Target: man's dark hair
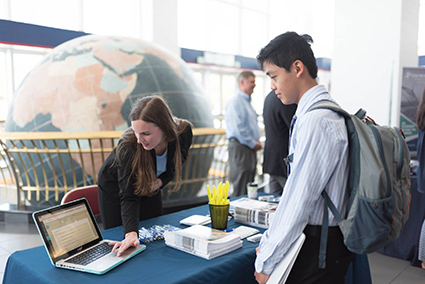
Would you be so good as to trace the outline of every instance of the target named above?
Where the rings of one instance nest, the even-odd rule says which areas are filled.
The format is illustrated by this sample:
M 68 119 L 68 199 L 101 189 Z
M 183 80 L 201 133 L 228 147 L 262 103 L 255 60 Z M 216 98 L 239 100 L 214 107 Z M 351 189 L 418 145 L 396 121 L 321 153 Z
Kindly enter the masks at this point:
M 315 79 L 317 76 L 318 68 L 316 63 L 316 59 L 310 45 L 313 41 L 311 36 L 306 34 L 300 35 L 294 32 L 287 32 L 276 37 L 272 40 L 262 49 L 257 57 L 258 62 L 263 70 L 264 68 L 264 63 L 271 63 L 277 66 L 285 69 L 289 72 L 291 66 L 294 61 L 299 60 L 306 66 L 311 77 Z

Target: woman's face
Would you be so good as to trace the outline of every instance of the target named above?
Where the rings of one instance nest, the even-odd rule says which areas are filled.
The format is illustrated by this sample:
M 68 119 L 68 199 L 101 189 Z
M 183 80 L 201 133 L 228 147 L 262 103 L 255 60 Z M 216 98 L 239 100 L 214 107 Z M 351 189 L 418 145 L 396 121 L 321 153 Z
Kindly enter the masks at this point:
M 167 144 L 165 140 L 165 136 L 163 132 L 156 124 L 148 122 L 141 120 L 131 121 L 132 129 L 133 129 L 137 139 L 137 142 L 142 145 L 144 149 L 148 151 L 154 149 L 155 149 L 157 155 L 162 155 L 166 148 Z

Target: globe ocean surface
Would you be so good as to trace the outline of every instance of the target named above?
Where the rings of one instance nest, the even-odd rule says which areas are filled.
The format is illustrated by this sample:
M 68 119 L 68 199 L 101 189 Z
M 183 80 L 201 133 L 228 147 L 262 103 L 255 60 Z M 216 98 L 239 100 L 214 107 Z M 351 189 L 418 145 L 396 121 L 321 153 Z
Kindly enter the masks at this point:
M 43 132 L 50 131 L 73 132 L 123 131 L 131 125 L 128 116 L 133 102 L 139 98 L 159 93 L 165 98 L 175 116 L 187 119 L 193 123 L 194 127 L 214 127 L 210 108 L 202 89 L 196 81 L 191 70 L 183 60 L 173 55 L 157 45 L 139 39 L 88 35 L 71 40 L 56 47 L 28 74 L 16 92 L 6 120 L 5 131 L 14 132 Z M 93 181 L 93 177 L 98 171 L 90 172 L 90 169 L 84 169 L 90 185 Z M 65 181 L 59 174 L 57 178 L 59 185 Z M 35 180 L 34 176 L 29 176 L 30 182 L 34 185 Z M 48 180 L 49 186 L 54 186 L 54 180 Z M 35 175 L 43 175 L 38 169 Z M 24 161 L 24 165 L 19 165 L 22 169 L 28 161 Z M 84 183 L 79 181 L 78 187 Z M 48 175 L 50 166 L 47 166 Z M 41 181 L 40 186 L 45 186 Z

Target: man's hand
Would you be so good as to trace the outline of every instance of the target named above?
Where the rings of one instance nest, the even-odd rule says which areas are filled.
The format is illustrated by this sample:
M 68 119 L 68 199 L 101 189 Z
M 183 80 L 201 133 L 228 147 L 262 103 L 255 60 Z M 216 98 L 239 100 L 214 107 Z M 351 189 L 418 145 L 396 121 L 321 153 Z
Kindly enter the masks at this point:
M 261 284 L 266 283 L 268 280 L 270 276 L 269 274 L 259 273 L 255 272 L 254 275 L 256 279 L 257 282 Z M 256 253 L 258 256 L 259 248 L 260 247 L 257 247 L 256 249 Z
M 262 149 L 262 145 L 260 141 L 257 141 L 253 149 L 254 151 L 258 151 Z
M 255 272 L 254 275 L 256 279 L 256 281 L 260 284 L 265 284 L 268 280 L 270 276 L 270 274 L 259 273 Z
M 128 248 L 132 246 L 136 246 L 140 244 L 139 238 L 138 237 L 137 232 L 130 232 L 125 235 L 125 239 L 123 241 L 119 242 L 110 242 L 109 245 L 114 245 L 112 252 L 113 252 L 118 248 L 119 248 L 117 254 L 118 257 Z

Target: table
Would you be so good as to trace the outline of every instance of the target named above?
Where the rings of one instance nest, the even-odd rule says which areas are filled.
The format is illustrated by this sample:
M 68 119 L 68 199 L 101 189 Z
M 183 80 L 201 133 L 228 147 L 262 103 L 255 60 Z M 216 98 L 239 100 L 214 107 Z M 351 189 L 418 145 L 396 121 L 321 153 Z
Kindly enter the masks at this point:
M 403 230 L 400 234 L 399 238 L 378 251 L 389 256 L 411 261 L 411 265 L 420 267 L 422 263 L 418 259 L 419 238 L 422 224 L 425 218 L 425 193 L 420 193 L 417 189 L 417 176 L 411 176 L 411 194 L 412 196 L 410 205 L 409 220 L 405 224 Z
M 147 244 L 145 251 L 107 273 L 103 275 L 97 275 L 56 268 L 51 263 L 43 246 L 15 252 L 9 258 L 5 270 L 3 283 L 7 284 L 32 283 L 103 283 L 159 283 L 163 284 L 170 283 L 256 283 L 254 275 L 255 248 L 259 245 L 243 240 L 243 247 L 218 258 L 207 260 L 166 246 L 163 240 L 159 240 Z M 195 214 L 205 215 L 209 213 L 208 205 L 202 206 L 139 222 L 141 227 L 149 228 L 154 225 L 161 225 L 168 224 L 180 227 L 179 220 Z M 366 256 L 361 256 L 356 261 L 357 265 L 353 265 L 347 274 L 346 283 L 371 283 L 370 278 L 369 267 Z M 121 240 L 122 236 L 122 227 L 117 227 L 101 232 L 104 238 Z M 228 228 L 234 228 L 240 226 L 233 219 L 228 222 Z M 263 233 L 263 229 L 258 229 Z

